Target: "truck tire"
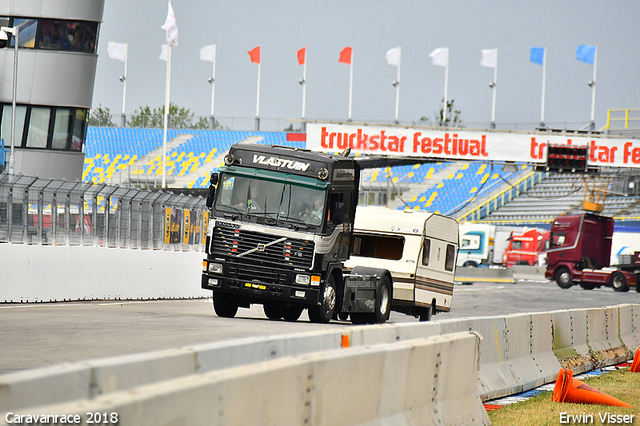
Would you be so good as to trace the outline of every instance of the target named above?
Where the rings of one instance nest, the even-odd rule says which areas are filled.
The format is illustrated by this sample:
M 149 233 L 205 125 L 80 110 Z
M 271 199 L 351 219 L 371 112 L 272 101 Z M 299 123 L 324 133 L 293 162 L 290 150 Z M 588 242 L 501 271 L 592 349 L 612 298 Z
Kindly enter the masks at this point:
M 640 293 L 640 273 L 636 273 L 638 274 L 635 274 L 636 282 L 636 287 L 635 285 L 636 291 L 636 292 Z
M 301 306 L 286 306 L 282 312 L 282 316 L 285 321 L 297 321 L 301 315 L 304 308 Z
M 579 286 L 586 290 L 592 290 L 597 287 L 598 287 L 598 284 L 594 283 L 591 283 L 581 282 Z
M 328 323 L 332 318 L 337 302 L 337 297 L 335 279 L 333 275 L 329 275 L 322 290 L 322 296 L 320 305 L 314 306 L 308 308 L 308 313 L 310 321 L 316 323 Z
M 588 290 L 592 290 L 597 287 L 598 287 L 598 283 L 582 282 L 579 284 L 583 289 Z
M 419 321 L 423 322 L 426 321 L 430 321 L 432 317 L 432 309 L 430 306 L 429 308 L 425 308 L 421 309 L 419 316 Z
M 571 277 L 571 273 L 568 267 L 563 266 L 558 268 L 555 272 L 554 277 L 556 283 L 560 288 L 565 289 L 572 287 L 573 283 Z
M 213 306 L 216 313 L 219 317 L 229 318 L 233 318 L 236 314 L 238 309 L 238 303 L 236 299 L 233 295 L 226 293 L 218 292 L 214 292 L 213 299 Z
M 612 274 L 611 280 L 611 284 L 615 292 L 629 292 L 629 287 L 628 282 L 626 276 L 620 272 L 616 272 Z
M 387 275 L 383 275 L 377 284 L 375 306 L 375 311 L 372 315 L 372 322 L 381 324 L 386 322 L 389 318 L 392 304 L 392 287 L 390 279 Z
M 283 318 L 284 308 L 283 304 L 278 302 L 265 302 L 263 305 L 263 309 L 265 314 L 268 319 L 273 320 L 279 320 Z

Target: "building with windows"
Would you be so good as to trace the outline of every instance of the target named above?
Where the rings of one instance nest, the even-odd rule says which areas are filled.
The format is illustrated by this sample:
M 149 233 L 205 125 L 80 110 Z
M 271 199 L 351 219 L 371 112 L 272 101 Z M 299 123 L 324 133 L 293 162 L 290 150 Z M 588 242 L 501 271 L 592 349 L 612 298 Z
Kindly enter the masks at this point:
M 81 179 L 82 175 L 89 108 L 91 108 L 97 60 L 98 35 L 103 13 L 104 0 L 0 0 L 0 25 L 4 27 L 15 27 L 19 28 L 15 135 L 14 142 L 14 173 L 47 178 Z M 0 143 L 0 170 L 3 165 L 8 168 L 11 145 L 12 106 L 15 38 L 10 34 L 6 48 L 0 50 L 0 136 L 5 144 Z

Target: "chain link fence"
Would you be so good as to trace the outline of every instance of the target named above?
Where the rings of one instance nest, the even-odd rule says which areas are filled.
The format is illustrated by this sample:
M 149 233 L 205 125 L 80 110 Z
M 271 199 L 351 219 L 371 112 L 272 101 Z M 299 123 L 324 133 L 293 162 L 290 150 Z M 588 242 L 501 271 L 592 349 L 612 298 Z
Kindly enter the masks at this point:
M 17 243 L 47 245 L 63 245 L 192 251 L 203 251 L 209 215 L 204 198 L 167 192 L 128 188 L 88 182 L 72 182 L 23 176 L 13 176 L 3 173 L 0 177 L 0 243 Z

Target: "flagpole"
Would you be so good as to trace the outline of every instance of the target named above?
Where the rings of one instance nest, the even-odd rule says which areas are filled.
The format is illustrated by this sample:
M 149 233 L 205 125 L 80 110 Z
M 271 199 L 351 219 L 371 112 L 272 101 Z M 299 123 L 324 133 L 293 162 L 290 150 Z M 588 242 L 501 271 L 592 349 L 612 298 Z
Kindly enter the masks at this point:
M 127 74 L 128 54 L 128 42 L 125 42 L 126 46 L 127 46 L 124 64 L 124 73 L 122 78 L 123 84 L 123 95 L 122 112 L 122 116 L 121 127 L 125 127 L 126 125 L 126 117 L 125 113 L 126 101 Z
M 212 69 L 212 76 L 211 80 L 212 88 L 211 102 L 210 117 L 210 128 L 213 130 L 215 126 L 214 111 L 215 88 L 216 61 L 216 53 L 217 55 L 216 43 L 214 43 L 214 49 Z
M 162 188 L 166 188 L 166 147 L 167 139 L 168 119 L 168 115 L 170 103 L 170 90 L 171 68 L 171 53 L 172 47 L 167 43 L 167 60 L 166 75 L 165 98 L 164 121 L 163 149 L 162 160 Z
M 448 124 L 448 111 L 447 104 L 448 86 L 449 64 L 449 46 L 447 46 L 447 60 L 445 70 L 444 96 L 444 107 L 443 114 L 445 126 L 445 128 Z
M 541 111 L 541 120 L 540 127 L 545 129 L 545 122 L 544 124 L 545 116 L 545 106 L 546 84 L 546 54 L 547 46 L 544 46 L 543 57 L 543 61 L 542 84 L 542 88 Z
M 399 52 L 399 56 L 397 69 L 396 92 L 396 96 L 395 117 L 395 123 L 399 125 L 399 97 L 400 85 L 401 63 L 401 46 L 399 46 L 400 51 Z
M 498 52 L 498 48 L 496 45 L 495 52 L 496 58 L 494 70 L 493 86 L 492 88 L 493 92 L 492 107 L 491 124 L 491 128 L 494 129 L 496 128 L 495 117 L 496 100 L 497 92 L 497 72 Z
M 594 60 L 594 65 L 593 79 L 591 83 L 592 89 L 592 97 L 591 114 L 590 129 L 591 131 L 595 130 L 595 107 L 596 85 L 597 63 L 597 45 L 595 45 Z
M 257 89 L 257 96 L 256 113 L 255 126 L 255 130 L 258 131 L 260 130 L 259 107 L 260 101 L 260 92 L 261 70 L 261 59 L 258 63 Z M 260 48 L 260 44 L 258 47 Z
M 350 77 L 349 96 L 348 117 L 348 121 L 351 122 L 352 120 L 352 105 L 353 73 L 353 48 L 351 51 L 350 72 Z
M 307 46 L 305 43 L 304 50 L 304 58 L 303 71 L 303 75 L 301 83 L 303 87 L 302 88 L 302 118 L 304 121 L 306 114 L 306 89 L 307 67 Z

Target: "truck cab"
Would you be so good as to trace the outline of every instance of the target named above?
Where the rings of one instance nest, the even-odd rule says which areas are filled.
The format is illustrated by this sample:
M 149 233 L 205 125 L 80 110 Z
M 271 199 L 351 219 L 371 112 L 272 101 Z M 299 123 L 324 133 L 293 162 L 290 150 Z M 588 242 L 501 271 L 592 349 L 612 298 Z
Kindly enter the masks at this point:
M 617 291 L 628 291 L 630 285 L 636 285 L 636 278 L 632 272 L 618 268 L 609 268 L 614 227 L 614 222 L 612 218 L 589 213 L 577 215 L 570 215 L 557 217 L 552 224 L 550 238 L 550 247 L 547 253 L 547 265 L 545 276 L 556 281 L 557 285 L 562 288 L 569 288 L 575 283 L 588 290 L 602 286 L 611 286 Z
M 545 253 L 548 248 L 550 233 L 549 231 L 543 232 L 537 229 L 531 229 L 519 234 L 511 233 L 508 245 L 504 252 L 502 265 L 509 268 L 515 265 L 521 265 L 536 266 L 544 264 Z

